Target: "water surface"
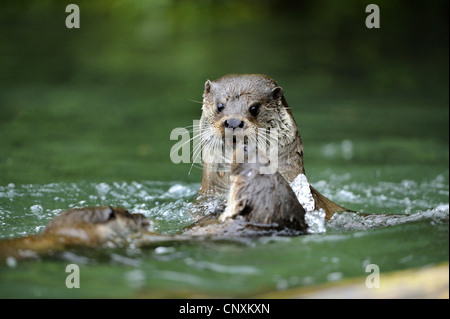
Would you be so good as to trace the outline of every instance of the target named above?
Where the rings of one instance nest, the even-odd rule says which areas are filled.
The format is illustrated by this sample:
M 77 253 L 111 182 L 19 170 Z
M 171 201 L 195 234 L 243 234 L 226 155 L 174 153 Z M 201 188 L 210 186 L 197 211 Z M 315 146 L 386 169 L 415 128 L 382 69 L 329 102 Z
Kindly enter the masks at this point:
M 365 266 L 376 263 L 382 272 L 415 267 L 426 267 L 448 260 L 448 220 L 449 216 L 448 181 L 443 174 L 419 184 L 407 179 L 399 183 L 380 182 L 373 185 L 353 183 L 344 188 L 349 176 L 335 176 L 332 183 L 318 182 L 316 186 L 336 193 L 336 200 L 349 207 L 354 203 L 396 214 L 392 216 L 376 214 L 370 219 L 349 213 L 337 215 L 326 225 L 326 232 L 295 237 L 272 236 L 255 239 L 194 242 L 143 248 L 75 249 L 36 260 L 20 261 L 10 259 L 0 268 L 1 297 L 174 297 L 213 296 L 246 297 L 277 290 L 337 281 L 348 278 L 365 276 Z M 0 211 L 0 231 L 4 237 L 15 237 L 38 232 L 54 216 L 62 211 L 61 207 L 78 207 L 108 204 L 125 207 L 134 212 L 141 212 L 153 221 L 152 229 L 165 234 L 174 233 L 196 220 L 189 209 L 199 184 L 142 181 L 126 183 L 56 183 L 41 185 L 9 185 L 0 187 L 0 195 L 3 204 Z M 79 264 L 81 273 L 81 289 L 69 289 L 65 287 L 65 266 L 71 263 Z

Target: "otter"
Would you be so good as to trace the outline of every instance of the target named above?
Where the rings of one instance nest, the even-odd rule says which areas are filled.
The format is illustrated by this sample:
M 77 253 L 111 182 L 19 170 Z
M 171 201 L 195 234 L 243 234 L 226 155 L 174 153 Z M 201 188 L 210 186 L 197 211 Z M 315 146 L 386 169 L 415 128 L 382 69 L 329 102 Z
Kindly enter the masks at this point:
M 230 188 L 226 202 L 226 208 L 218 219 L 207 216 L 184 229 L 182 233 L 186 235 L 197 236 L 207 235 L 221 238 L 228 237 L 254 237 L 274 235 L 282 235 L 293 236 L 305 234 L 308 226 L 305 221 L 305 210 L 287 181 L 278 171 L 272 172 L 265 170 L 270 164 L 270 158 L 260 147 L 259 151 L 254 144 L 249 145 L 237 144 L 233 153 L 233 160 L 230 171 Z
M 269 163 L 269 159 L 261 149 L 258 152 L 254 144 L 249 146 L 237 147 L 234 157 L 234 161 L 231 165 L 230 178 L 231 185 L 228 197 L 225 211 L 219 216 L 219 221 L 223 222 L 228 218 L 235 218 L 241 215 L 246 221 L 266 225 L 274 225 L 281 229 L 287 228 L 297 230 L 306 233 L 307 225 L 304 218 L 305 212 L 303 207 L 299 202 L 296 195 L 286 180 L 278 171 L 266 174 L 260 171 L 262 167 L 266 167 Z M 245 153 L 240 156 L 243 160 L 241 163 L 236 160 L 240 153 Z
M 213 223 L 198 225 L 194 227 L 188 227 L 173 235 L 160 234 L 149 230 L 150 222 L 143 214 L 128 212 L 125 208 L 108 206 L 106 207 L 95 207 L 77 208 L 65 211 L 49 221 L 42 233 L 17 238 L 0 240 L 0 260 L 10 257 L 17 259 L 23 259 L 34 258 L 54 252 L 61 252 L 74 247 L 112 247 L 132 244 L 136 247 L 155 247 L 163 245 L 169 246 L 180 242 L 201 241 L 206 237 L 214 239 L 230 239 L 242 237 L 255 237 L 269 235 L 276 233 L 280 235 L 296 235 L 300 233 L 287 230 L 279 232 L 281 223 L 276 219 L 267 221 L 250 218 L 250 222 L 229 218 L 220 224 L 216 218 Z
M 213 81 L 207 80 L 204 87 L 202 111 L 200 122 L 200 136 L 202 140 L 203 152 L 210 154 L 216 154 L 214 148 L 222 148 L 227 130 L 240 131 L 253 143 L 259 147 L 266 147 L 269 142 L 260 134 L 259 130 L 273 131 L 278 137 L 278 172 L 289 184 L 300 174 L 305 174 L 303 159 L 303 143 L 296 123 L 284 96 L 283 89 L 270 77 L 260 74 L 230 74 Z M 230 176 L 231 166 L 218 155 L 214 160 L 206 162 L 203 159 L 203 173 L 201 185 L 196 200 L 199 203 L 211 200 L 211 198 L 226 198 L 231 183 Z M 315 204 L 315 210 L 324 209 L 327 220 L 331 218 L 335 212 L 348 210 L 333 202 L 318 192 L 314 187 L 310 186 L 311 191 Z M 251 136 L 258 137 L 257 141 Z M 220 212 L 215 212 L 216 216 Z
M 135 232 L 142 230 L 146 230 L 150 224 L 148 219 L 142 214 L 132 214 L 123 208 L 113 207 L 92 207 L 71 209 L 60 214 L 53 218 L 46 226 L 42 233 L 19 238 L 0 240 L 0 256 L 5 257 L 9 256 L 19 258 L 35 257 L 40 254 L 44 254 L 53 251 L 60 251 L 72 246 L 99 246 L 105 244 L 117 244 L 126 243 L 126 236 Z

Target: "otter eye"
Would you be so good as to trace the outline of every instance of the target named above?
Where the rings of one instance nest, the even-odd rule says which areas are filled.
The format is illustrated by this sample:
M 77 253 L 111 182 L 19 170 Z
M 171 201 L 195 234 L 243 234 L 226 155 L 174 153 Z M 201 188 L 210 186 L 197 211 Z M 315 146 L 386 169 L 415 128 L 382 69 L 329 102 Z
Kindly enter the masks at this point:
M 222 112 L 222 111 L 225 107 L 226 106 L 222 103 L 219 103 L 217 106 L 217 110 L 219 113 Z
M 112 220 L 116 218 L 116 214 L 114 210 L 114 209 L 111 208 L 111 210 L 108 217 L 108 220 Z
M 254 104 L 250 106 L 249 111 L 252 116 L 256 117 L 258 115 L 260 108 L 261 104 L 259 103 L 254 103 Z

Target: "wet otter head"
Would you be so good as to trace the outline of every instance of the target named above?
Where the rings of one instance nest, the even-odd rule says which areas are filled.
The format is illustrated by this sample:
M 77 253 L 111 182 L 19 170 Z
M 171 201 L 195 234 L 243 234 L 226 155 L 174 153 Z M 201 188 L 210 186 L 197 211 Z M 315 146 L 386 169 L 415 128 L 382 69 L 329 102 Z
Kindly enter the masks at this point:
M 258 129 L 275 130 L 280 134 L 284 131 L 292 131 L 296 132 L 296 126 L 292 119 L 289 109 L 283 95 L 283 89 L 277 85 L 275 81 L 265 75 L 255 74 L 246 74 L 242 75 L 234 74 L 230 74 L 213 81 L 207 80 L 204 88 L 201 124 L 202 132 L 206 132 L 207 136 L 217 141 L 225 139 L 225 133 L 228 128 L 231 131 L 243 131 L 246 137 L 252 139 L 263 138 L 262 134 L 258 136 Z M 281 142 L 290 142 L 284 138 Z M 210 145 L 214 145 L 213 141 Z M 293 140 L 294 136 L 290 139 Z
M 80 208 L 69 210 L 57 216 L 49 222 L 44 231 L 44 235 L 49 234 L 69 238 L 73 238 L 81 242 L 88 243 L 99 243 L 117 237 L 121 237 L 138 230 L 145 229 L 149 226 L 149 221 L 143 214 L 132 214 L 123 208 L 109 207 L 92 207 L 90 208 Z
M 298 201 L 296 196 L 288 183 L 283 176 L 277 172 L 273 173 L 266 173 L 261 169 L 270 165 L 270 161 L 264 152 L 257 151 L 255 145 L 251 145 L 243 148 L 237 148 L 234 155 L 235 160 L 240 157 L 244 157 L 244 162 L 234 162 L 231 166 L 231 185 L 226 208 L 224 212 L 220 215 L 219 220 L 223 222 L 230 218 L 243 218 L 247 221 L 257 224 L 264 225 L 272 225 L 280 229 L 287 228 L 306 232 L 307 225 L 304 219 L 305 211 Z
M 241 137 L 241 142 L 255 145 L 259 148 L 272 148 L 276 147 L 280 163 L 279 172 L 290 181 L 303 171 L 303 145 L 295 122 L 283 94 L 283 89 L 272 79 L 262 74 L 230 74 L 213 81 L 206 81 L 203 96 L 202 116 L 200 122 L 200 133 L 202 144 L 204 167 L 201 193 L 217 193 L 216 187 L 222 192 L 229 187 L 229 164 L 232 160 L 227 155 L 232 155 L 227 146 L 237 144 L 236 139 Z

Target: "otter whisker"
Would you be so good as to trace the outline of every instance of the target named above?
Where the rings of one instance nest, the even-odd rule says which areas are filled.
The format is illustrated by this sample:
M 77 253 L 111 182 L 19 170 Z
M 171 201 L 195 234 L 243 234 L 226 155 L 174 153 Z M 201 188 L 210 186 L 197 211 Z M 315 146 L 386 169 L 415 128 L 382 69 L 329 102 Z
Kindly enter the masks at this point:
M 170 153 L 170 157 L 171 156 L 175 153 L 179 151 L 182 147 L 194 140 L 197 137 L 195 136 L 191 138 L 181 144 Z
M 201 101 L 199 101 L 191 99 L 187 99 L 188 101 L 196 103 L 203 104 L 203 102 Z
M 192 168 L 196 165 L 194 164 L 199 164 L 195 162 L 197 161 L 196 160 L 200 155 L 201 157 L 202 148 L 202 144 L 200 143 L 196 145 L 195 145 L 192 151 L 192 164 L 189 170 L 188 174 L 190 175 Z M 202 133 L 198 135 L 202 136 L 200 137 L 204 136 L 204 133 Z M 196 167 L 198 167 L 202 168 L 202 166 L 201 164 Z
M 193 141 L 198 138 L 200 139 L 207 134 L 204 132 L 196 135 L 195 135 L 186 141 L 179 145 L 178 146 L 178 147 L 171 152 L 170 155 L 171 156 L 175 153 L 181 148 L 192 141 Z

